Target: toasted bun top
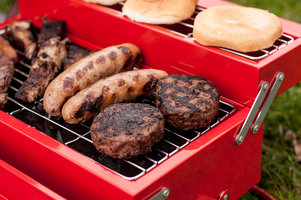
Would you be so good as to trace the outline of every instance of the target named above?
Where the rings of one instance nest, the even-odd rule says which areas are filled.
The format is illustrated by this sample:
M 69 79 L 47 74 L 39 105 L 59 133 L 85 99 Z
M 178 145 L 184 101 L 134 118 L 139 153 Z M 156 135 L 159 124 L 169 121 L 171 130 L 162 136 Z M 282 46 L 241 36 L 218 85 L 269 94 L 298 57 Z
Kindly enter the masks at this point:
M 251 52 L 270 47 L 282 34 L 282 25 L 279 18 L 273 14 L 261 9 L 247 7 L 229 6 L 215 6 L 207 9 L 201 12 L 196 16 L 194 24 L 193 35 L 194 37 L 200 44 L 208 46 L 217 46 L 232 49 L 243 52 Z
M 120 2 L 126 1 L 124 0 L 84 0 L 87 2 L 95 3 L 107 6 L 110 6 Z
M 122 10 L 123 14 L 128 16 L 131 20 L 142 22 L 153 24 L 171 24 L 176 23 L 189 18 L 194 13 L 196 5 L 198 0 L 127 0 L 124 5 Z

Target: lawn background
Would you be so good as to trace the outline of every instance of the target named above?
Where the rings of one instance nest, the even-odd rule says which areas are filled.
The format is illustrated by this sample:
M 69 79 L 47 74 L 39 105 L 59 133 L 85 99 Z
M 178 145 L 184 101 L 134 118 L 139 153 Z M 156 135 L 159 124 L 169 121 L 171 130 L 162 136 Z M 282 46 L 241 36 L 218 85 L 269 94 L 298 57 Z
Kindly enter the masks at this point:
M 293 144 L 291 139 L 286 139 L 285 136 L 287 132 L 295 133 L 301 142 L 301 83 L 299 83 L 275 99 L 268 113 L 264 122 L 264 134 L 262 158 L 262 167 L 261 180 L 258 185 L 273 195 L 280 200 L 296 200 L 301 199 L 301 164 L 296 161 Z M 229 0 L 242 5 L 266 9 L 280 17 L 301 23 L 301 0 Z M 0 0 L 0 12 L 8 12 L 12 4 L 13 0 Z M 248 192 L 239 199 L 241 200 L 258 200 L 259 198 Z
M 301 200 L 301 163 L 298 163 L 295 157 L 294 148 L 292 143 L 292 139 L 284 139 L 288 132 L 295 133 L 301 143 L 301 83 L 299 83 L 275 99 L 268 113 L 264 122 L 264 138 L 263 143 L 261 179 L 260 183 L 258 185 L 270 193 L 276 198 L 280 200 Z M 231 1 L 242 5 L 260 8 L 267 10 L 277 15 L 277 16 L 301 23 L 301 0 L 231 0 Z M 242 200 L 255 200 L 260 199 L 248 193 L 239 198 Z

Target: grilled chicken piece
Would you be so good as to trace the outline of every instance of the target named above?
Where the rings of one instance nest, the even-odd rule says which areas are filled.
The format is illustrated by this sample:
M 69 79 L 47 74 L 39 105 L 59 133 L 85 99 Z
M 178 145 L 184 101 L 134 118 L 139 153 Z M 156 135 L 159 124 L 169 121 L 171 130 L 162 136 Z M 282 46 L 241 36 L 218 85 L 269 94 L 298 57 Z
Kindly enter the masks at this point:
M 43 43 L 51 38 L 60 36 L 59 37 L 63 38 L 63 34 L 65 30 L 65 21 L 61 20 L 53 21 L 49 19 L 45 18 L 43 18 L 42 21 L 42 29 L 41 27 L 40 32 L 38 35 L 38 44 L 39 46 Z
M 62 59 L 66 57 L 67 52 L 66 51 L 66 40 L 60 41 L 60 37 L 55 37 L 47 41 L 42 44 L 37 56 L 33 63 L 33 65 L 30 70 L 28 79 L 25 81 L 16 94 L 16 98 L 21 100 L 25 102 L 31 103 L 37 99 L 37 98 L 42 97 L 47 87 L 50 82 L 60 70 L 61 68 Z
M 0 36 L 0 108 L 4 107 L 6 105 L 7 101 L 7 94 L 6 92 L 11 82 L 14 72 L 14 62 L 17 62 L 18 59 L 17 54 L 14 49 L 10 46 L 9 42 Z
M 16 48 L 21 50 L 25 52 L 25 57 L 29 59 L 29 60 L 32 59 L 36 48 L 36 45 L 34 37 L 32 31 L 33 27 L 31 22 L 30 21 L 22 20 L 24 21 L 20 21 L 12 22 L 10 25 L 6 26 L 6 31 L 9 38 L 12 43 L 16 45 Z
M 80 46 L 73 44 L 69 44 L 71 45 L 67 45 L 67 58 L 64 58 L 62 62 L 63 62 L 64 70 L 65 70 L 74 63 L 82 58 L 87 56 L 92 53 L 94 52 Z

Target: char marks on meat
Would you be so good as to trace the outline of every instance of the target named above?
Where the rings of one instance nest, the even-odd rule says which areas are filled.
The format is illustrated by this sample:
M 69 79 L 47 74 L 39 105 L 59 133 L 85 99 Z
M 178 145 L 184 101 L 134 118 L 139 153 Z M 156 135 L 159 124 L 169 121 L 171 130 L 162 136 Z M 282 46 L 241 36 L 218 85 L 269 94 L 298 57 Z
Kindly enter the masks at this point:
M 37 58 L 33 61 L 33 65 L 30 69 L 29 75 L 28 79 L 24 82 L 17 92 L 16 94 L 16 98 L 21 100 L 25 102 L 31 103 L 37 99 L 37 98 L 42 97 L 47 87 L 50 82 L 61 69 L 62 58 L 66 57 L 66 41 L 60 41 L 60 37 L 55 37 L 43 43 L 38 53 Z
M 166 117 L 169 124 L 176 128 L 184 130 L 198 129 L 209 125 L 213 121 L 215 117 L 218 113 L 219 107 L 219 92 L 212 83 L 203 78 L 197 76 L 181 75 L 174 74 L 166 77 L 158 81 L 156 88 L 155 94 L 156 98 L 156 105 Z
M 87 86 L 93 84 L 98 80 L 105 77 L 113 75 L 113 74 L 132 69 L 135 66 L 139 66 L 140 62 L 137 64 L 136 59 L 141 53 L 140 49 L 136 45 L 128 43 L 125 43 L 120 45 L 108 47 L 96 52 L 89 55 L 81 59 L 73 64 L 59 75 L 50 83 L 45 92 L 43 100 L 43 104 L 44 110 L 48 113 L 53 116 L 59 116 L 61 113 L 61 109 L 65 102 L 66 98 L 72 96 L 80 90 L 84 90 Z M 117 53 L 117 57 L 112 61 L 109 57 L 109 53 L 113 51 Z M 123 46 L 124 48 L 128 48 L 130 54 L 124 55 L 119 46 Z
M 67 57 L 62 60 L 64 69 L 65 70 L 74 63 L 79 60 L 83 58 L 84 57 L 88 56 L 90 54 L 94 52 L 90 50 L 80 46 L 74 44 L 70 44 L 68 45 L 67 46 Z
M 61 20 L 59 20 L 53 21 L 44 17 L 42 20 L 42 29 L 41 27 L 40 32 L 38 35 L 38 43 L 40 47 L 42 43 L 43 43 L 51 38 L 55 37 L 59 37 L 63 38 L 63 35 L 65 31 L 65 21 Z
M 162 139 L 164 135 L 164 117 L 156 107 L 147 104 L 137 103 L 122 103 L 120 104 L 114 104 L 101 111 L 95 118 L 91 127 L 91 135 L 93 143 L 97 150 L 106 154 L 114 158 L 128 158 L 144 154 L 151 151 L 151 148 L 154 144 Z
M 134 101 L 143 96 L 148 97 L 152 92 L 155 87 L 155 83 L 161 78 L 162 78 L 168 75 L 165 71 L 153 69 L 142 69 L 138 70 L 135 70 L 119 73 L 106 78 L 102 79 L 98 81 L 86 88 L 82 90 L 72 97 L 65 103 L 62 109 L 62 115 L 65 121 L 72 124 L 81 122 L 86 120 L 93 116 L 97 111 L 102 109 L 112 104 L 117 103 Z M 140 81 L 135 81 L 138 79 Z
M 10 46 L 9 42 L 0 36 L 0 108 L 2 108 L 6 105 L 7 101 L 7 90 L 10 85 L 14 72 L 14 63 L 17 62 L 18 58 L 17 54 L 14 49 Z
M 25 56 L 28 60 L 32 59 L 35 52 L 36 46 L 35 38 L 33 32 L 33 27 L 31 22 L 26 20 L 22 20 L 24 21 L 17 21 L 13 22 L 7 26 L 6 25 L 6 29 L 7 35 L 10 41 L 15 47 L 21 51 L 24 51 L 25 55 Z

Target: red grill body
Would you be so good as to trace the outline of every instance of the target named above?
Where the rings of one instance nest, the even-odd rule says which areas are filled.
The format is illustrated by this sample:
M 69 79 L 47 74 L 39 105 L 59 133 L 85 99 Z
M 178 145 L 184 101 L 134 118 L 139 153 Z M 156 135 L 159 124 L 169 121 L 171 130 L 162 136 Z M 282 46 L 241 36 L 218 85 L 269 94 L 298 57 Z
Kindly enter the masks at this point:
M 7 163 L 2 160 L 0 160 L 0 175 L 2 182 L 1 180 L 0 187 L 0 199 L 21 199 L 25 197 L 23 196 L 30 197 L 32 198 L 30 199 L 64 199 L 63 197 L 57 194 L 46 187 L 25 174 L 21 172 Z
M 125 42 L 132 42 L 141 48 L 145 59 L 144 68 L 150 68 L 163 69 L 169 73 L 190 74 L 205 77 L 213 82 L 219 90 L 224 101 L 234 106 L 236 112 L 219 124 L 183 148 L 163 162 L 136 180 L 127 180 L 91 159 L 55 140 L 25 123 L 0 110 L 0 158 L 61 196 L 66 198 L 79 199 L 149 199 L 163 188 L 167 186 L 170 190 L 169 199 L 218 199 L 223 191 L 227 191 L 231 199 L 237 199 L 260 180 L 261 151 L 262 139 L 262 126 L 257 134 L 248 133 L 243 143 L 239 146 L 235 144 L 235 139 L 243 124 L 258 93 L 260 82 L 265 81 L 272 83 L 277 72 L 283 72 L 286 77 L 277 94 L 277 96 L 301 80 L 301 25 L 287 20 L 282 19 L 285 34 L 292 36 L 294 41 L 263 59 L 256 61 L 250 60 L 214 47 L 207 47 L 200 45 L 190 38 L 179 35 L 163 27 L 134 22 L 112 8 L 86 3 L 80 0 L 29 1 L 19 0 L 20 16 L 4 23 L 1 27 L 15 20 L 30 19 L 37 27 L 41 26 L 41 18 L 45 16 L 54 20 L 62 19 L 66 21 L 67 27 L 67 36 L 75 43 L 91 49 L 97 49 Z M 223 1 L 202 1 L 198 2 L 199 7 L 206 8 L 216 5 L 231 4 Z

